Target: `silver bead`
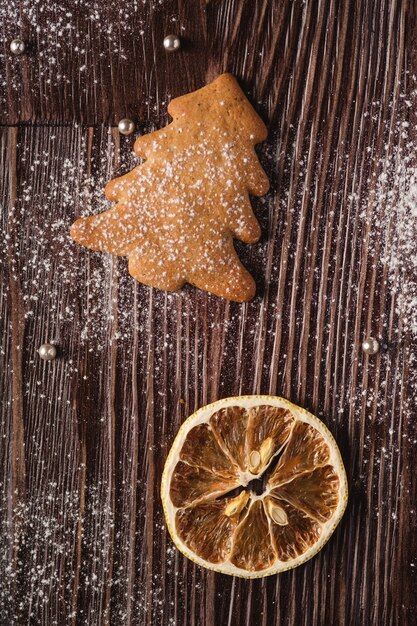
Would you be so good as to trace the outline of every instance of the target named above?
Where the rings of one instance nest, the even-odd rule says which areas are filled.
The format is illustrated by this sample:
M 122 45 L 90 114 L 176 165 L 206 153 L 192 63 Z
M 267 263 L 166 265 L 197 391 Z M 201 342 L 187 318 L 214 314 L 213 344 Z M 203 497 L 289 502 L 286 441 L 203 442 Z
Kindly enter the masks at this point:
M 25 43 L 23 40 L 19 39 L 15 39 L 11 41 L 10 45 L 10 49 L 11 53 L 17 56 L 22 55 L 25 51 Z
M 38 350 L 38 353 L 41 359 L 46 360 L 53 360 L 56 358 L 57 352 L 55 345 L 46 343 L 40 346 Z
M 165 50 L 169 52 L 174 52 L 179 50 L 181 46 L 181 41 L 179 37 L 177 35 L 169 34 L 164 38 L 163 43 Z
M 376 339 L 372 337 L 368 337 L 363 341 L 362 346 L 363 352 L 369 355 L 374 355 L 379 352 L 379 347 L 380 349 L 379 343 Z
M 135 129 L 135 124 L 133 120 L 126 118 L 121 119 L 118 124 L 118 129 L 121 134 L 125 135 L 129 135 L 133 133 Z

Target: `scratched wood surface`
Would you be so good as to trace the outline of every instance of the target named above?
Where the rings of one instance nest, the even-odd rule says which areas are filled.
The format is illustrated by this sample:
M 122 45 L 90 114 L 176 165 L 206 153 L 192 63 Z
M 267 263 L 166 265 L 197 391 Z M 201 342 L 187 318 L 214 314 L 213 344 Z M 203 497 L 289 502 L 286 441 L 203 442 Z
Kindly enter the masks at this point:
M 417 298 L 415 269 L 405 243 L 416 235 L 401 229 L 401 197 L 397 174 L 415 143 L 416 20 L 413 2 L 353 0 L 168 2 L 42 3 L 15 0 L 0 11 L 2 21 L 0 162 L 1 232 L 0 462 L 1 480 L 0 620 L 1 624 L 176 625 L 379 625 L 417 623 L 416 439 L 415 408 L 417 344 L 410 317 Z M 272 182 L 270 194 L 252 203 L 264 231 L 259 245 L 237 247 L 244 262 L 257 279 L 258 295 L 249 305 L 231 304 L 188 287 L 179 294 L 166 294 L 134 283 L 127 274 L 126 261 L 82 250 L 68 240 L 68 228 L 75 217 L 105 208 L 101 190 L 107 180 L 133 166 L 132 138 L 121 138 L 111 125 L 126 114 L 138 120 L 141 133 L 167 124 L 166 105 L 170 98 L 201 86 L 226 69 L 234 73 L 269 127 L 269 139 L 258 151 Z M 344 520 L 321 553 L 301 568 L 263 580 L 247 581 L 204 571 L 180 555 L 173 547 L 164 524 L 158 489 L 164 461 L 181 422 L 200 405 L 231 395 L 262 392 L 282 395 L 318 414 L 331 429 L 341 449 L 348 475 L 350 498 Z M 168 31 L 181 32 L 186 46 L 182 52 L 167 56 L 160 43 Z M 28 56 L 13 59 L 6 50 L 11 38 L 20 32 L 31 44 Z M 60 346 L 55 362 L 41 362 L 35 350 L 47 340 Z M 379 338 L 383 349 L 374 357 L 363 355 L 360 342 L 369 333 Z

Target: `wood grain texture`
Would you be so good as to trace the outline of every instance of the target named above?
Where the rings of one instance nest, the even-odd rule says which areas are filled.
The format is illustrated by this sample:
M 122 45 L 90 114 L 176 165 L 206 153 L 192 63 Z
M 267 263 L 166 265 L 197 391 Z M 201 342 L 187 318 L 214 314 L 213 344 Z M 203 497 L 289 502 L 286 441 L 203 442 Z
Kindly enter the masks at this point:
M 85 19 L 91 3 L 74 8 L 74 32 L 57 53 L 70 83 L 59 81 L 40 53 L 42 33 L 32 55 L 20 61 L 2 56 L 8 82 L 0 87 L 5 104 L 0 120 L 14 127 L 0 129 L 2 232 L 0 391 L 1 395 L 0 449 L 1 487 L 0 620 L 3 624 L 222 625 L 401 625 L 416 623 L 415 571 L 417 567 L 415 409 L 417 343 L 403 299 L 417 282 L 405 261 L 391 271 L 383 258 L 402 253 L 396 214 L 387 217 L 384 203 L 416 131 L 415 107 L 406 105 L 414 90 L 413 73 L 417 72 L 415 6 L 406 2 L 346 0 L 243 2 L 237 1 L 144 3 L 134 15 L 132 30 L 119 30 L 127 60 L 111 50 L 104 26 L 116 23 L 124 2 L 102 3 L 100 22 Z M 269 126 L 269 138 L 258 154 L 273 183 L 268 196 L 252 201 L 264 234 L 256 246 L 238 245 L 240 255 L 258 282 L 258 296 L 249 304 L 228 303 L 187 286 L 180 294 L 167 294 L 141 286 L 129 278 L 125 261 L 80 249 L 68 239 L 69 224 L 83 211 L 101 211 L 106 205 L 100 191 L 105 181 L 131 168 L 133 138 L 121 138 L 109 124 L 126 115 L 139 116 L 141 129 L 165 125 L 167 98 L 195 89 L 225 70 L 234 73 Z M 158 489 L 164 461 L 179 426 L 190 413 L 207 402 L 242 393 L 279 393 L 317 414 L 329 426 L 341 449 L 348 475 L 351 497 L 342 523 L 321 553 L 301 568 L 264 580 L 246 581 L 204 571 L 175 551 L 164 524 Z M 171 24 L 181 24 L 188 46 L 178 55 L 166 55 L 159 44 Z M 48 339 L 60 347 L 59 359 L 51 363 L 40 361 L 35 350 Z M 379 335 L 383 349 L 373 358 L 360 351 L 365 334 Z M 84 53 L 73 50 L 76 37 L 84 39 Z M 36 27 L 28 23 L 23 33 L 35 37 Z M 5 47 L 11 25 L 3 24 Z
M 122 117 L 159 122 L 170 99 L 183 93 L 184 86 L 197 80 L 197 87 L 203 86 L 206 49 L 205 7 L 203 1 L 189 2 L 185 0 L 118 0 L 98 3 L 94 0 L 79 1 L 61 0 L 57 2 L 49 0 L 40 6 L 33 0 L 11 0 L 9 8 L 0 8 L 0 17 L 4 15 L 0 40 L 0 75 L 6 78 L 0 97 L 0 124 L 27 123 L 69 123 L 79 122 L 92 125 L 107 122 L 116 124 Z M 181 33 L 183 40 L 182 50 L 172 58 L 163 48 L 163 37 L 172 31 Z M 26 55 L 16 58 L 9 51 L 10 40 L 18 36 L 28 43 Z

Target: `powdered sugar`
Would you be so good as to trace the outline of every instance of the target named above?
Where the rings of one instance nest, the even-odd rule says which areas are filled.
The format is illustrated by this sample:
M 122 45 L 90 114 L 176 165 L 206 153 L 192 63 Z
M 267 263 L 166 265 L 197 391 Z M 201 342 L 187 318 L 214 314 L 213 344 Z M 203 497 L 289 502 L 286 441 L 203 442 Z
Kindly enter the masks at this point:
M 17 120 L 16 116 L 27 121 L 34 115 L 44 123 L 44 110 L 53 111 L 52 118 L 47 114 L 47 120 L 53 123 L 58 119 L 68 120 L 68 113 L 64 110 L 67 103 L 72 110 L 79 110 L 80 102 L 76 99 L 72 102 L 74 82 L 79 96 L 84 102 L 96 98 L 99 108 L 102 103 L 100 94 L 103 89 L 103 71 L 107 80 L 112 80 L 114 73 L 128 74 L 132 63 L 133 41 L 140 49 L 149 35 L 149 21 L 158 16 L 165 10 L 166 0 L 120 0 L 116 2 L 100 2 L 96 0 L 49 1 L 39 0 L 8 0 L 0 3 L 0 103 L 3 123 Z M 10 51 L 10 42 L 15 38 L 24 38 L 26 46 L 24 57 L 14 58 Z M 177 12 L 171 10 L 168 23 L 175 32 L 182 33 L 184 26 Z M 150 107 L 156 106 L 150 95 L 142 101 Z M 93 74 L 89 69 L 102 66 L 102 71 Z M 28 109 L 21 102 L 27 99 L 31 101 Z M 84 119 L 82 112 L 76 119 Z M 104 99 L 108 95 L 103 91 Z M 162 40 L 160 44 L 163 54 Z

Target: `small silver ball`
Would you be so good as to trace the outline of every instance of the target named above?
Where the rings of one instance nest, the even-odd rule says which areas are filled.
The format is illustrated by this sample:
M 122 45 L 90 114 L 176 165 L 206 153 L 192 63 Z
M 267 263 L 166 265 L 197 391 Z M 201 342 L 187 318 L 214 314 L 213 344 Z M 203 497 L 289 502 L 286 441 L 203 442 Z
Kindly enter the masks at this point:
M 164 38 L 163 43 L 165 50 L 169 52 L 174 52 L 179 50 L 181 46 L 181 41 L 179 37 L 177 35 L 169 34 Z
M 56 345 L 46 343 L 41 345 L 38 350 L 38 353 L 41 359 L 50 361 L 55 359 L 57 354 L 57 350 L 55 346 Z
M 372 337 L 368 337 L 363 341 L 362 346 L 363 352 L 369 355 L 374 355 L 379 352 L 379 347 L 380 349 L 379 343 L 376 339 Z
M 129 135 L 133 133 L 135 129 L 135 124 L 133 120 L 126 118 L 121 119 L 118 124 L 118 129 L 121 134 L 125 135 Z
M 11 53 L 17 56 L 22 55 L 25 51 L 26 46 L 24 41 L 20 39 L 15 39 L 11 41 L 10 45 L 10 49 Z

